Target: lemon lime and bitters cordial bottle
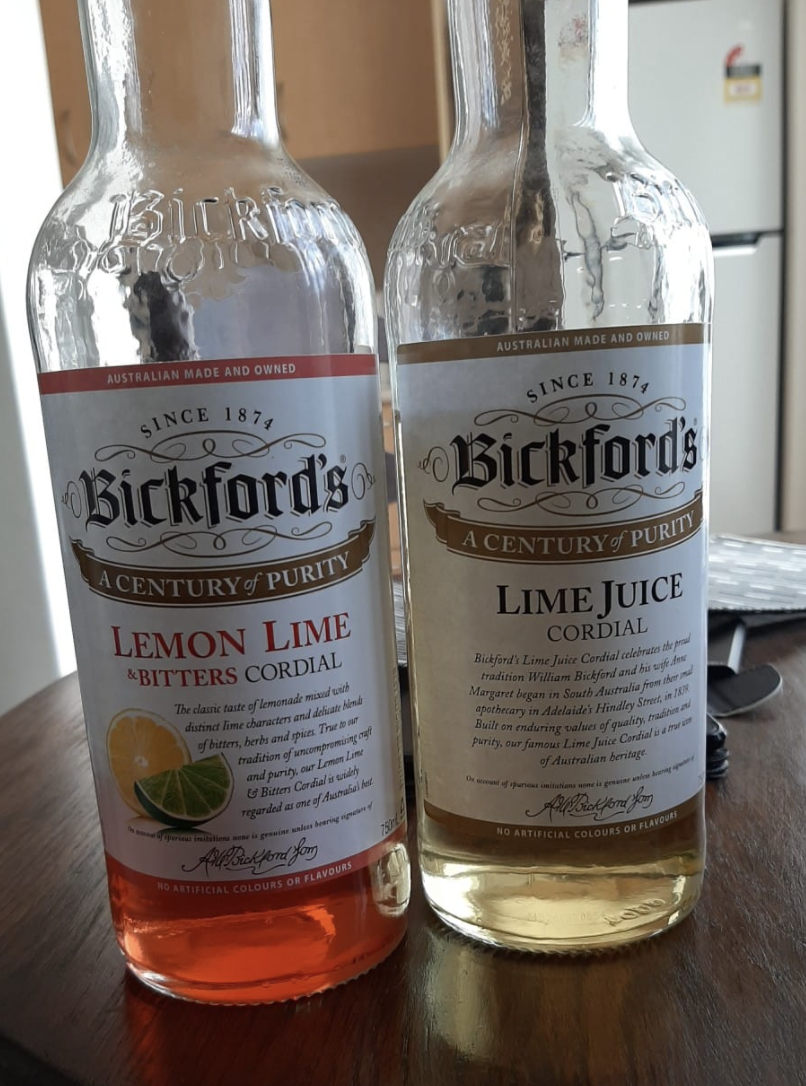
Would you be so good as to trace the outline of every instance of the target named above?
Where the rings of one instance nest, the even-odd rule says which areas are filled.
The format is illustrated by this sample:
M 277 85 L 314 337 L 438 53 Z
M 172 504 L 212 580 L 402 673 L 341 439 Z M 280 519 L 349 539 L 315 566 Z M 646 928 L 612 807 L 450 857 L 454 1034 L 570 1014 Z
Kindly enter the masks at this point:
M 703 874 L 704 838 L 708 383 L 712 269 L 708 232 L 686 189 L 643 148 L 630 125 L 627 103 L 628 0 L 449 0 L 449 14 L 457 113 L 455 138 L 446 162 L 403 217 L 391 245 L 385 285 L 403 503 L 410 676 L 418 770 L 420 855 L 425 894 L 440 917 L 465 934 L 502 946 L 539 951 L 583 951 L 623 944 L 662 931 L 689 913 L 698 898 Z
M 267 1002 L 309 994 L 357 976 L 387 956 L 404 935 L 409 880 L 393 631 L 373 285 L 362 243 L 345 214 L 288 157 L 277 133 L 269 0 L 81 0 L 94 128 L 89 157 L 42 227 L 31 262 L 29 304 L 92 760 L 103 830 L 114 926 L 128 965 L 143 981 L 168 994 L 211 1002 Z

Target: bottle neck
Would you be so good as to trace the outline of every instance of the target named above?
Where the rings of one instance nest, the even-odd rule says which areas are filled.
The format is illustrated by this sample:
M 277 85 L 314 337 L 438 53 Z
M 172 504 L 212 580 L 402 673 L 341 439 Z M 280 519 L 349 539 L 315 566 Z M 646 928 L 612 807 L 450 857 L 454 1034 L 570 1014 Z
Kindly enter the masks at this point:
M 628 0 L 449 0 L 451 37 L 457 117 L 456 141 L 458 145 L 491 139 L 525 129 L 547 133 L 575 126 L 588 126 L 616 136 L 631 133 L 627 99 Z
M 228 135 L 250 139 L 272 148 L 280 145 L 276 105 L 271 20 L 268 0 L 79 0 L 93 119 L 93 146 L 104 152 L 116 147 L 144 145 L 168 148 L 204 143 Z

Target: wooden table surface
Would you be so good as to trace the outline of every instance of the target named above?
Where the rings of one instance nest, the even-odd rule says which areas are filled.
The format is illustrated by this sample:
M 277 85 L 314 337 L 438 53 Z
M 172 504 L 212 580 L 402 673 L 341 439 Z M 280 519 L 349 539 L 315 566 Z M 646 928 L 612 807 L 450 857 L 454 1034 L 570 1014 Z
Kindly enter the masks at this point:
M 291 1004 L 251 1008 L 207 1007 L 177 1002 L 152 993 L 126 974 L 110 928 L 102 854 L 76 680 L 68 677 L 0 719 L 0 1086 L 548 1086 L 798 1086 L 806 1075 L 806 622 L 751 635 L 744 663 L 774 662 L 784 675 L 784 694 L 751 715 L 728 722 L 731 763 L 726 780 L 708 785 L 709 868 L 703 898 L 693 916 L 672 932 L 627 952 L 588 958 L 536 958 L 487 950 L 453 934 L 428 913 L 416 875 L 409 934 L 393 957 L 366 976 L 330 993 Z

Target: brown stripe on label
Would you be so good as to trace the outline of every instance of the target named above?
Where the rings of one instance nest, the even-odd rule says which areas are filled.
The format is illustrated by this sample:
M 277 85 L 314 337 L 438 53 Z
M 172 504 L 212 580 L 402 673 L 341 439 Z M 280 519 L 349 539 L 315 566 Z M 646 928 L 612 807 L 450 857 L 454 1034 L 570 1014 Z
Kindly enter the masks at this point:
M 543 853 L 549 850 L 562 850 L 577 851 L 582 847 L 597 846 L 604 842 L 628 845 L 631 841 L 666 830 L 698 813 L 700 808 L 700 794 L 672 808 L 618 821 L 615 817 L 595 823 L 587 815 L 585 820 L 559 816 L 552 823 L 536 824 L 535 820 L 523 823 L 493 822 L 449 812 L 427 801 L 424 805 L 425 814 L 441 828 L 449 832 L 478 840 L 495 841 L 508 852 Z
M 569 528 L 541 528 L 524 525 L 482 522 L 463 518 L 458 512 L 446 509 L 441 503 L 424 504 L 425 515 L 434 529 L 437 538 L 450 552 L 479 560 L 527 565 L 603 562 L 645 555 L 666 550 L 685 542 L 700 531 L 703 521 L 703 498 L 700 490 L 691 502 L 682 507 L 647 518 L 607 525 L 586 525 Z
M 267 603 L 313 592 L 347 580 L 359 573 L 369 557 L 375 533 L 375 521 L 364 521 L 343 540 L 325 549 L 275 561 L 247 565 L 194 568 L 133 565 L 98 557 L 78 540 L 71 540 L 71 548 L 84 581 L 94 593 L 122 603 L 159 607 L 208 607 L 250 603 Z
M 605 328 L 596 330 L 585 329 L 479 337 L 462 340 L 447 340 L 401 345 L 397 352 L 398 364 L 412 364 L 535 355 L 551 355 L 580 352 L 665 346 L 699 345 L 710 342 L 710 329 L 708 325 L 692 323 Z

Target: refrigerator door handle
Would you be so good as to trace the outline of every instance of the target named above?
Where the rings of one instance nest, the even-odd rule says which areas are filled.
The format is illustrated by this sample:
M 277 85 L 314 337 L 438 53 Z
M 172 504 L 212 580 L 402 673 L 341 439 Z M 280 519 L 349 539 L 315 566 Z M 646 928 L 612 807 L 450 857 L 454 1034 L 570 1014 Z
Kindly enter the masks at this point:
M 735 233 L 717 234 L 711 236 L 712 245 L 715 250 L 722 249 L 737 249 L 756 248 L 765 235 L 761 232 L 739 232 Z

